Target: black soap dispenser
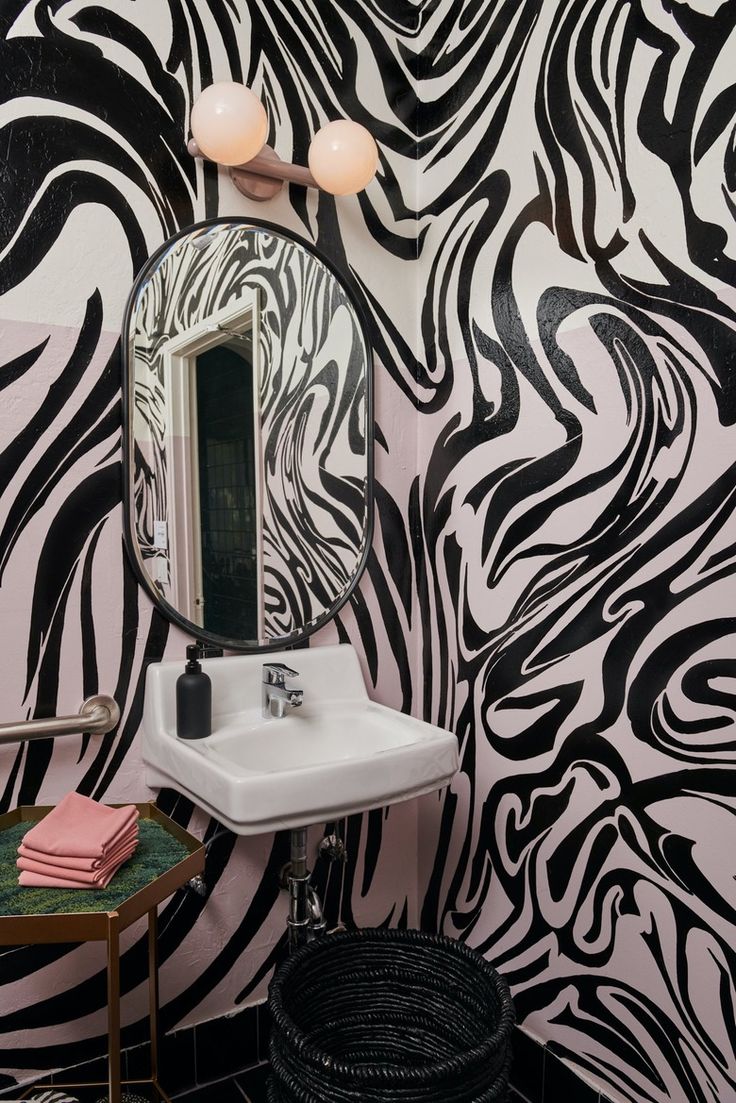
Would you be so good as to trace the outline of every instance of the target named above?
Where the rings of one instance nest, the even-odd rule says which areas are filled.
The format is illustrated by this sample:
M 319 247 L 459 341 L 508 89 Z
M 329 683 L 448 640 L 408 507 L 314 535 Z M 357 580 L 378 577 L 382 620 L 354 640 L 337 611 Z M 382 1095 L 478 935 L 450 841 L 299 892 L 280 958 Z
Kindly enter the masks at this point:
M 199 739 L 209 736 L 211 732 L 211 707 L 212 695 L 210 678 L 203 672 L 199 660 L 199 649 L 195 643 L 186 647 L 187 661 L 184 672 L 178 677 L 176 685 L 176 729 L 178 737 L 185 739 Z

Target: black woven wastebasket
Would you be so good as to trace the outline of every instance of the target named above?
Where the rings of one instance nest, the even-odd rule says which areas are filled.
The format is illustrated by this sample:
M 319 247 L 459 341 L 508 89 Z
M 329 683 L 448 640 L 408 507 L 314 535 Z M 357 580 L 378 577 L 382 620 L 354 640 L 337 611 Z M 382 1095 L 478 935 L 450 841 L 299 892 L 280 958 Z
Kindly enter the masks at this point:
M 268 991 L 271 1016 L 269 1103 L 497 1103 L 506 1099 L 514 1010 L 507 983 L 478 953 L 446 937 L 412 931 L 362 929 L 322 938 L 297 951 L 278 970 Z

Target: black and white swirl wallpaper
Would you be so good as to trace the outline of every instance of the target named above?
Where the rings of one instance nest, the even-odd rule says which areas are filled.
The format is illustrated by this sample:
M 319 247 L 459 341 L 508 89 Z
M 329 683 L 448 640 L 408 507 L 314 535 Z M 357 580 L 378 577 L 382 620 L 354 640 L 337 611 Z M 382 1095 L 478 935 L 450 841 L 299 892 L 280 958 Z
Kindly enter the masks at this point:
M 70 787 L 108 801 L 142 797 L 138 734 L 146 663 L 183 654 L 185 637 L 168 627 L 135 584 L 121 547 L 119 326 L 128 289 L 148 256 L 173 232 L 205 216 L 259 214 L 314 241 L 360 288 L 376 357 L 376 530 L 366 573 L 346 609 L 313 641 L 351 640 L 359 650 L 375 697 L 457 731 L 463 766 L 448 794 L 346 823 L 350 861 L 340 877 L 316 870 L 331 915 L 362 923 L 417 923 L 463 938 L 486 953 L 511 980 L 521 1024 L 575 1061 L 612 1099 L 634 1103 L 725 1103 L 736 1098 L 736 878 L 735 698 L 736 449 L 736 4 L 731 0 L 277 0 L 8 0 L 0 6 L 3 178 L 0 194 L 0 446 L 0 608 L 5 635 L 0 687 L 5 717 L 73 711 L 87 692 L 115 692 L 124 712 L 119 730 L 102 739 L 3 748 L 3 807 L 57 799 Z M 176 895 L 162 913 L 164 1026 L 199 1020 L 261 996 L 281 939 L 284 904 L 274 876 L 285 856 L 282 837 L 243 840 L 216 838 L 208 856 L 209 900 Z M 183 149 L 188 111 L 201 86 L 230 76 L 250 83 L 266 103 L 277 152 L 304 163 L 310 135 L 325 120 L 344 115 L 364 123 L 381 143 L 381 175 L 360 197 L 336 200 L 292 188 L 257 210 L 211 166 L 194 165 Z M 95 948 L 48 947 L 0 954 L 4 1084 L 102 1049 L 104 980 Z M 143 1016 L 144 944 L 133 930 L 123 959 L 129 1023 Z M 172 792 L 161 793 L 161 808 L 211 838 L 216 828 Z

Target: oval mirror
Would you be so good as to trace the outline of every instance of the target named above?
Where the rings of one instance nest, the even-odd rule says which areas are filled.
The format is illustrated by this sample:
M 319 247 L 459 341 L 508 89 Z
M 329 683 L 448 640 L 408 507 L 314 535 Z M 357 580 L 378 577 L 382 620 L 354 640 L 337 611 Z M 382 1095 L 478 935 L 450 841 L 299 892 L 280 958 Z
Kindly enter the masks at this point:
M 353 589 L 367 557 L 372 524 L 372 452 L 371 353 L 355 298 L 333 268 L 308 245 L 267 224 L 234 219 L 197 224 L 171 239 L 153 256 L 139 276 L 129 300 L 124 328 L 126 544 L 140 580 L 168 617 L 199 638 L 237 651 L 298 643 L 337 611 Z

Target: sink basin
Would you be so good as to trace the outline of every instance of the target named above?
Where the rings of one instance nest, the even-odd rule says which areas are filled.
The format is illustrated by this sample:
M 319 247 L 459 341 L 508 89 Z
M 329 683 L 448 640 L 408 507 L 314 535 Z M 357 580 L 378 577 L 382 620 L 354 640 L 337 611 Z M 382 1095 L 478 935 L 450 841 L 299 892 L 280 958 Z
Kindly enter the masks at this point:
M 356 652 L 349 644 L 294 651 L 203 660 L 201 665 L 212 681 L 213 719 L 211 736 L 198 740 L 180 740 L 175 733 L 175 684 L 184 667 L 182 661 L 154 664 L 148 667 L 143 726 L 143 754 L 148 785 L 172 787 L 183 793 L 233 831 L 245 835 L 305 826 L 409 799 L 445 786 L 459 767 L 456 736 L 369 700 Z M 304 704 L 278 720 L 261 716 L 261 689 L 263 661 L 283 663 L 301 672 L 289 685 L 304 690 Z

